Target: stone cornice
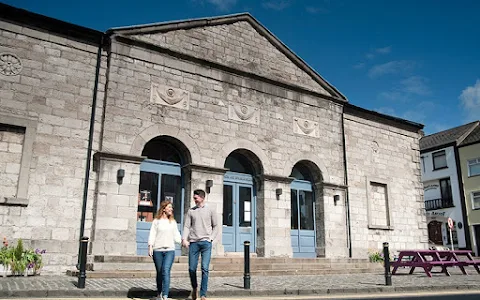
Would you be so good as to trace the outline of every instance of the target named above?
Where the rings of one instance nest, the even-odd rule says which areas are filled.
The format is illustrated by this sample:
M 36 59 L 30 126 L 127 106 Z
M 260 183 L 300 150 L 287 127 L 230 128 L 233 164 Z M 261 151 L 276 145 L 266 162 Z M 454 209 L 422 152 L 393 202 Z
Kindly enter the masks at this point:
M 315 184 L 318 185 L 328 188 L 335 189 L 340 189 L 345 190 L 349 187 L 345 185 L 341 185 L 327 182 L 319 182 Z
M 148 157 L 142 156 L 135 156 L 126 154 L 122 154 L 109 152 L 96 152 L 93 156 L 93 169 L 94 171 L 98 171 L 97 166 L 98 168 L 98 163 L 102 160 L 111 161 L 126 162 L 128 163 L 139 164 Z
M 191 171 L 201 171 L 209 173 L 224 175 L 230 169 L 223 168 L 219 168 L 210 166 L 195 164 L 189 164 L 182 166 L 183 169 Z

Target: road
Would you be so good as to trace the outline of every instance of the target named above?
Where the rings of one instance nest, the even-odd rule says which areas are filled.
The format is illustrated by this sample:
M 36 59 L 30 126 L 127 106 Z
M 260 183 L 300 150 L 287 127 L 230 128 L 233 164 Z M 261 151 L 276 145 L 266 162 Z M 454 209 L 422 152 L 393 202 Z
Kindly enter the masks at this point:
M 250 297 L 209 297 L 208 300 L 289 300 L 321 300 L 325 299 L 340 300 L 363 300 L 367 299 L 384 300 L 401 300 L 405 299 L 412 300 L 418 299 L 419 300 L 453 300 L 461 298 L 463 300 L 475 300 L 480 299 L 480 291 L 455 291 L 457 292 L 419 293 L 391 293 L 389 294 L 385 293 L 379 294 L 357 295 L 340 296 L 340 295 L 332 296 L 334 295 L 320 296 L 279 296 L 257 297 L 252 296 Z M 29 300 L 82 300 L 85 298 L 29 298 Z M 141 298 L 92 298 L 96 300 L 124 300 L 128 299 L 137 300 L 146 300 Z M 187 300 L 183 297 L 168 298 L 174 300 Z M 0 299 L 1 300 L 8 300 L 6 299 Z

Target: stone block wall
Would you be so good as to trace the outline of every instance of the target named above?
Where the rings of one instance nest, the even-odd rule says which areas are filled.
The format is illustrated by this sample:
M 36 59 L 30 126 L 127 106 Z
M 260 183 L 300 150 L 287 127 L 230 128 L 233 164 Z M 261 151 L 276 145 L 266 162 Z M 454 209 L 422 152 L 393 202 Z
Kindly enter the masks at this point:
M 77 259 L 80 223 L 90 119 L 98 46 L 59 36 L 53 33 L 0 21 L 0 55 L 8 55 L 15 63 L 15 70 L 9 74 L 0 74 L 0 123 L 23 127 L 26 131 L 25 140 L 32 143 L 22 149 L 20 144 L 12 145 L 14 152 L 22 151 L 22 160 L 27 159 L 29 165 L 22 166 L 25 170 L 26 177 L 20 176 L 19 183 L 27 201 L 21 205 L 7 206 L 0 205 L 0 233 L 12 242 L 22 238 L 28 246 L 47 250 L 45 257 L 45 272 L 74 265 Z M 93 145 L 94 149 L 98 149 L 98 145 L 104 93 L 105 69 L 100 70 L 100 81 L 98 92 L 95 141 Z M 86 228 L 86 235 L 90 234 L 95 173 L 91 172 L 91 178 Z M 12 159 L 11 164 L 18 162 L 18 158 Z M 17 167 L 10 164 L 10 170 Z M 16 137 L 16 144 L 21 137 Z M 0 172 L 4 176 L 3 168 Z
M 92 247 L 91 253 L 101 255 L 107 254 L 118 255 L 136 255 L 136 231 L 138 196 L 138 191 L 140 176 L 140 163 L 142 159 L 132 160 L 127 160 L 110 156 L 104 156 L 100 153 L 98 153 L 94 164 L 98 164 L 98 181 L 98 190 L 93 207 L 94 213 L 94 221 L 91 248 Z M 123 169 L 125 175 L 120 182 L 117 177 L 117 170 Z
M 403 129 L 399 126 L 388 125 L 390 121 L 386 120 L 380 122 L 368 114 L 358 115 L 350 113 L 345 113 L 345 129 L 347 156 L 349 194 L 353 253 L 354 257 L 367 258 L 369 252 L 382 250 L 382 242 L 389 242 L 391 252 L 406 249 L 422 249 L 427 248 L 428 239 L 423 197 L 423 186 L 421 182 L 419 142 L 422 133 L 411 130 Z

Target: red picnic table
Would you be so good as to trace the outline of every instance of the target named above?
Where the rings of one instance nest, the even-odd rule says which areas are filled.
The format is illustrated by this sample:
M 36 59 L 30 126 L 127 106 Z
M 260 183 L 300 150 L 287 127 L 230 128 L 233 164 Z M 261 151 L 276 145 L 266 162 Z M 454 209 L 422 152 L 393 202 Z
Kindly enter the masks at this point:
M 431 272 L 432 268 L 437 266 L 442 267 L 442 272 L 449 276 L 451 276 L 447 269 L 449 267 L 459 267 L 464 275 L 469 275 L 465 269 L 465 266 L 473 266 L 479 274 L 480 273 L 479 264 L 480 266 L 480 261 L 475 261 L 470 250 L 453 250 L 449 251 L 443 250 L 405 250 L 400 252 L 397 260 L 392 262 L 391 266 L 393 266 L 392 275 L 395 275 L 399 267 L 410 267 L 409 275 L 413 273 L 416 267 L 420 267 L 423 268 L 428 277 L 432 277 Z

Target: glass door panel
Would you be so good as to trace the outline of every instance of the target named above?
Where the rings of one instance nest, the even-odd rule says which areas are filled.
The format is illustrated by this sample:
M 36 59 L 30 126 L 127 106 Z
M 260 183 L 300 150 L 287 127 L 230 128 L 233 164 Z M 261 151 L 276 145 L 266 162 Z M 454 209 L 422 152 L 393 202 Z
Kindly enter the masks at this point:
M 159 174 L 150 172 L 141 171 L 140 176 L 139 193 L 138 202 L 137 221 L 142 222 L 152 222 L 158 206 L 158 192 Z
M 239 189 L 239 226 L 242 227 L 251 227 L 252 221 L 252 191 L 251 187 L 239 186 L 238 191 Z
M 314 214 L 313 201 L 312 192 L 304 191 L 299 191 L 299 195 L 298 200 L 299 198 L 300 214 L 300 229 L 305 230 L 313 230 L 314 228 Z
M 176 175 L 162 174 L 161 179 L 161 201 L 167 200 L 171 202 L 174 208 L 174 217 L 177 222 L 181 224 L 182 216 L 182 194 L 181 177 Z
M 235 252 L 235 248 L 236 238 L 235 240 L 236 232 L 234 225 L 235 224 L 234 219 L 235 219 L 234 204 L 234 185 L 224 184 L 223 199 L 223 217 L 222 240 L 223 244 L 226 252 Z

